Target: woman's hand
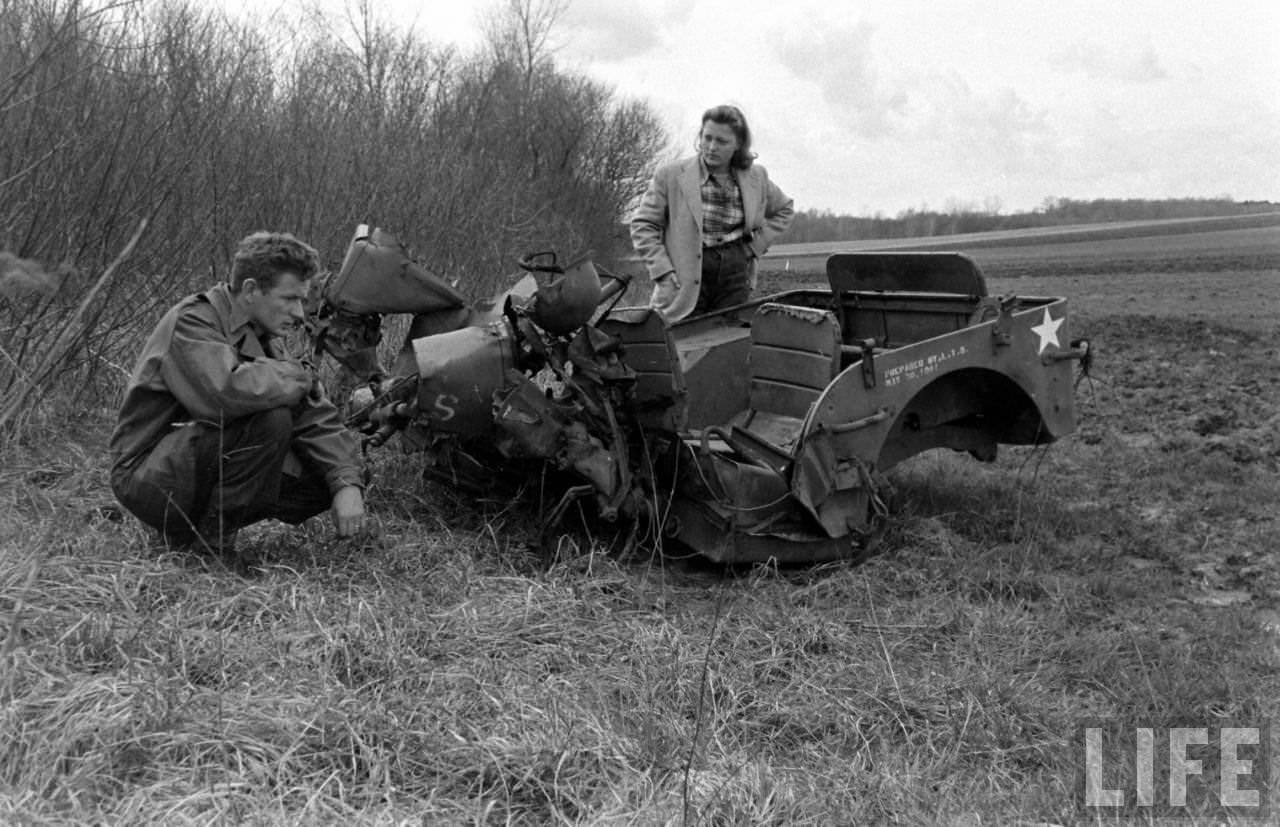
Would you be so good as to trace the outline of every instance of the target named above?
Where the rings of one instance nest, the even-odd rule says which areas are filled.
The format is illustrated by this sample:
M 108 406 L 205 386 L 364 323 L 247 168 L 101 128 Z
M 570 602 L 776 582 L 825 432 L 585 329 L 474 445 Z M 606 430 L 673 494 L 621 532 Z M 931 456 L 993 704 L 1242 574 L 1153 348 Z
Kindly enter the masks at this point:
M 675 272 L 671 271 L 656 281 L 655 286 L 655 293 L 651 304 L 662 306 L 671 305 L 680 287 L 680 283 Z

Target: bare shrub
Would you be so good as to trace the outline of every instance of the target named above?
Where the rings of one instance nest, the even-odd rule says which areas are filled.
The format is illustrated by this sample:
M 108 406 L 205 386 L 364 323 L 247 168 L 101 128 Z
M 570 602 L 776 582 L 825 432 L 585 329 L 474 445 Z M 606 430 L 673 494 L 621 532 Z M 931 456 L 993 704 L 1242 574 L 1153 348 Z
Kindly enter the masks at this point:
M 259 29 L 180 2 L 95 4 L 52 0 L 0 0 L 0 251 L 63 275 L 52 291 L 7 290 L 0 300 L 0 394 L 25 386 L 29 405 L 62 386 L 104 401 L 118 390 L 139 340 L 168 303 L 223 276 L 236 239 L 261 228 L 288 230 L 313 242 L 331 261 L 339 261 L 356 223 L 368 222 L 390 228 L 420 251 L 426 263 L 474 298 L 495 292 L 522 253 L 554 247 L 568 255 L 589 249 L 606 258 L 623 252 L 622 211 L 644 183 L 663 135 L 655 116 L 641 103 L 617 101 L 609 88 L 556 67 L 546 36 L 556 17 L 530 3 L 512 3 L 486 50 L 467 56 L 379 22 L 367 3 L 345 22 L 318 18 L 292 31 Z M 114 278 L 102 280 L 107 267 L 143 222 L 148 228 Z M 73 317 L 78 335 L 53 366 L 47 357 Z M 92 303 L 83 306 L 84 296 L 96 285 Z

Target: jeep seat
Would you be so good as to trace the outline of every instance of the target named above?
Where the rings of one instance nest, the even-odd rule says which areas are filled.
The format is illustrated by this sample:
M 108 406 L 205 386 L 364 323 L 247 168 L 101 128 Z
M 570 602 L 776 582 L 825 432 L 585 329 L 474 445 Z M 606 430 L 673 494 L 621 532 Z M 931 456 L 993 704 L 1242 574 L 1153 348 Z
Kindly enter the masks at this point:
M 813 404 L 840 371 L 841 347 L 840 327 L 832 311 L 770 302 L 761 306 L 752 323 L 750 355 L 749 408 L 733 418 L 730 431 L 733 447 L 750 458 L 781 471 L 789 463 L 804 422 Z

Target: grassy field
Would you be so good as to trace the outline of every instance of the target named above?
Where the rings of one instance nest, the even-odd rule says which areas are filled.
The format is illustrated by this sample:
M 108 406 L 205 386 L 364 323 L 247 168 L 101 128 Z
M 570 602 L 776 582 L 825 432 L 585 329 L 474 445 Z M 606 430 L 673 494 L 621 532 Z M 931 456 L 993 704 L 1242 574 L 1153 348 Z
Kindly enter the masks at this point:
M 972 248 L 994 291 L 1071 297 L 1070 336 L 1090 335 L 1100 353 L 1093 377 L 1078 385 L 1079 432 L 1049 449 L 1007 450 L 990 466 L 948 454 L 926 454 L 894 471 L 898 508 L 879 554 L 861 566 L 724 569 L 659 556 L 620 560 L 587 533 L 563 537 L 550 567 L 530 551 L 534 518 L 519 504 L 465 501 L 419 482 L 412 456 L 376 454 L 371 506 L 379 532 L 358 542 L 334 542 L 326 525 L 256 527 L 251 534 L 269 565 L 251 580 L 148 551 L 146 533 L 112 506 L 103 452 L 111 411 L 50 414 L 1 449 L 0 504 L 0 823 L 9 824 L 999 824 L 1148 823 L 1152 812 L 1083 810 L 1080 725 L 1101 718 L 1116 728 L 1253 724 L 1276 717 L 1280 676 L 1280 344 L 1280 235 L 1266 227 Z M 1107 786 L 1134 790 L 1134 761 L 1108 743 Z M 819 281 L 819 271 L 795 267 L 767 274 L 766 288 Z M 1220 822 L 1194 782 L 1188 825 Z

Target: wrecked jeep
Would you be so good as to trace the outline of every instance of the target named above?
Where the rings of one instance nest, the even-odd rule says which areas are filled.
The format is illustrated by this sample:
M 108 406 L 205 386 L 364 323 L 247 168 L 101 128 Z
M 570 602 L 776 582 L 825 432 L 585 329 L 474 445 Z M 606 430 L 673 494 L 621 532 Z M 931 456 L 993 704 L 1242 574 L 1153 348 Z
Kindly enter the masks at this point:
M 420 265 L 389 232 L 360 226 L 337 274 L 323 283 L 311 326 L 316 344 L 366 378 L 349 421 L 375 447 L 397 433 L 405 450 L 422 451 L 424 475 L 453 485 L 490 491 L 496 479 L 521 480 L 554 494 L 543 524 L 550 533 L 575 503 L 588 503 L 596 515 L 623 528 L 627 544 L 679 543 L 717 562 L 809 563 L 861 556 L 887 515 L 885 472 L 908 457 L 935 447 L 962 451 L 989 462 L 1000 444 L 1033 445 L 1050 443 L 1074 431 L 1073 363 L 1089 364 L 1089 342 L 1069 339 L 1066 299 L 989 295 L 982 274 L 970 259 L 957 253 L 840 253 L 827 259 L 828 289 L 796 289 L 752 299 L 742 305 L 671 323 L 648 307 L 618 307 L 629 281 L 583 259 L 561 267 L 550 252 L 524 258 L 525 277 L 493 301 L 469 304 L 448 283 Z M 389 372 L 373 357 L 383 315 L 414 314 L 405 345 Z

